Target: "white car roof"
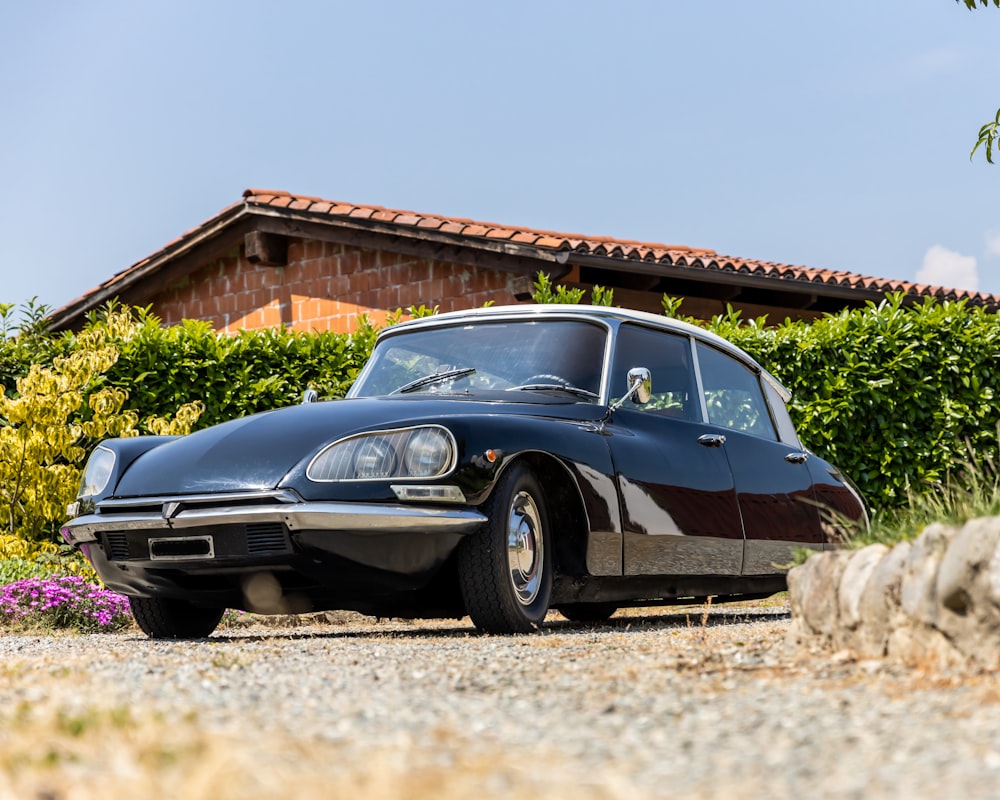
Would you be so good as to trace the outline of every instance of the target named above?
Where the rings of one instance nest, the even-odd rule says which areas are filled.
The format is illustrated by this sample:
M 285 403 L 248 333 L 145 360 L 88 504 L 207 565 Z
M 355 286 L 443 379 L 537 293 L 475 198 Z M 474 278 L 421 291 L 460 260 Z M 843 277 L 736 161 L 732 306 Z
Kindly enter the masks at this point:
M 494 306 L 443 313 L 402 322 L 380 332 L 379 339 L 412 330 L 451 325 L 477 320 L 535 320 L 547 318 L 578 318 L 611 322 L 631 322 L 672 332 L 684 334 L 709 343 L 740 359 L 762 375 L 787 403 L 791 393 L 775 378 L 745 351 L 718 335 L 692 324 L 664 316 L 641 311 L 617 307 L 567 304 L 523 304 L 525 305 Z

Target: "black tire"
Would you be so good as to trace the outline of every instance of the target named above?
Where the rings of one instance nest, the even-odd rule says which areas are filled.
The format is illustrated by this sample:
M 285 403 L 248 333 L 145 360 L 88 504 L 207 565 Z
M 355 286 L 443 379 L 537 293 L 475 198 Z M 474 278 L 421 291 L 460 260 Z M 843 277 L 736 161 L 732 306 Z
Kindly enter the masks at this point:
M 559 606 L 557 610 L 568 620 L 576 622 L 602 622 L 608 620 L 618 609 L 617 605 L 606 603 L 576 603 Z
M 155 598 L 128 597 L 133 616 L 140 629 L 153 639 L 191 639 L 207 637 L 215 630 L 226 609 L 206 608 L 193 605 L 182 600 Z
M 458 551 L 458 566 L 460 586 L 467 612 L 478 629 L 484 632 L 500 634 L 528 633 L 540 626 L 548 611 L 552 588 L 553 563 L 547 511 L 540 483 L 532 471 L 524 464 L 515 464 L 503 474 L 483 510 L 488 519 L 487 524 L 463 541 Z

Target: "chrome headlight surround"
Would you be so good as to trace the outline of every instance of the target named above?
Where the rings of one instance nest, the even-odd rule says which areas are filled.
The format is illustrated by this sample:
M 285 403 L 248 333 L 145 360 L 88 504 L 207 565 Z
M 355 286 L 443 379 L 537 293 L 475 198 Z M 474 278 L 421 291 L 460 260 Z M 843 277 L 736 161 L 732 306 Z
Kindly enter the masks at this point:
M 107 486 L 113 474 L 116 461 L 116 454 L 112 451 L 99 445 L 90 456 L 81 479 L 80 487 L 76 497 L 81 498 L 98 496 Z
M 424 480 L 444 477 L 454 469 L 457 457 L 457 447 L 454 437 L 448 429 L 439 425 L 424 425 L 404 428 L 367 432 L 343 438 L 332 443 L 315 456 L 306 468 L 306 477 L 313 482 L 351 482 L 417 479 Z

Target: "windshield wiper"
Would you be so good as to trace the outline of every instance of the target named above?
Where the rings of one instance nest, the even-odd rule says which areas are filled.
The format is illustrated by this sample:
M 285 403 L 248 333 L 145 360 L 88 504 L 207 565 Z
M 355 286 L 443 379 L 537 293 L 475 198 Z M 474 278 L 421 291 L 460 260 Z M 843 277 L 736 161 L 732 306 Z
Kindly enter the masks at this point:
M 391 394 L 412 392 L 425 386 L 470 375 L 476 372 L 476 369 L 472 367 L 462 367 L 435 373 L 419 378 L 408 383 L 390 393 Z
M 514 390 L 525 391 L 559 391 L 568 393 L 589 399 L 599 399 L 599 395 L 590 391 L 575 386 L 558 384 L 527 384 L 511 387 L 508 391 Z

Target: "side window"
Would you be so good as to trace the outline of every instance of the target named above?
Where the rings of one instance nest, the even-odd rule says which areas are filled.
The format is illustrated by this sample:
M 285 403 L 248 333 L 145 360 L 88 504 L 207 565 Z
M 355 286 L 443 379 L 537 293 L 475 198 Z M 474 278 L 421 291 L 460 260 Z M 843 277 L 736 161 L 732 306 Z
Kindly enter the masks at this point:
M 777 428 L 780 441 L 795 447 L 801 447 L 799 439 L 783 399 L 773 387 L 767 381 L 763 381 L 765 390 Z
M 709 420 L 711 424 L 776 440 L 777 438 L 758 377 L 747 367 L 732 357 L 699 342 L 697 350 Z
M 699 406 L 691 362 L 690 340 L 686 337 L 645 328 L 625 323 L 618 331 L 612 368 L 610 393 L 612 401 L 625 395 L 628 389 L 627 375 L 630 368 L 645 367 L 650 370 L 652 381 L 652 396 L 649 403 L 641 405 L 631 402 L 626 402 L 625 407 L 694 421 L 700 419 Z

